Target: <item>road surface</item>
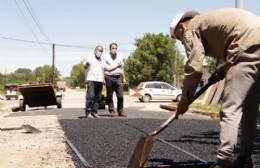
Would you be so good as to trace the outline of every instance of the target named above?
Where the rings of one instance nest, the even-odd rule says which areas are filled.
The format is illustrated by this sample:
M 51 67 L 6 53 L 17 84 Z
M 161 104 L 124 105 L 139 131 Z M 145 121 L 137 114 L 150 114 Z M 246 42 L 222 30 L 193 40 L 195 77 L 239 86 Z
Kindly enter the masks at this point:
M 67 90 L 64 94 L 62 102 L 63 109 L 59 109 L 55 106 L 51 106 L 46 109 L 41 107 L 37 108 L 30 108 L 25 112 L 12 113 L 5 118 L 14 118 L 35 116 L 44 118 L 44 116 L 56 116 L 60 129 L 64 132 L 64 137 L 70 140 L 70 141 L 90 166 L 100 168 L 98 167 L 119 168 L 126 167 L 135 148 L 136 144 L 143 133 L 148 133 L 153 131 L 174 113 L 159 108 L 161 104 L 167 104 L 171 101 L 142 103 L 135 98 L 125 96 L 125 112 L 129 117 L 123 118 L 118 117 L 110 118 L 107 110 L 98 110 L 101 118 L 92 120 L 86 119 L 79 119 L 80 116 L 84 116 L 84 107 L 85 101 L 84 92 L 76 90 Z M 159 138 L 155 142 L 146 164 L 146 167 L 209 167 L 210 164 L 215 161 L 216 151 L 219 144 L 219 125 L 218 120 L 213 120 L 205 116 L 190 114 L 184 114 L 178 121 L 174 121 L 171 125 L 156 137 Z M 256 146 L 252 157 L 256 168 L 260 163 L 260 127 L 258 127 Z M 69 154 L 73 157 L 75 167 L 85 167 L 79 158 L 70 150 Z M 10 106 L 18 101 L 12 101 Z M 238 147 L 235 152 L 238 153 Z

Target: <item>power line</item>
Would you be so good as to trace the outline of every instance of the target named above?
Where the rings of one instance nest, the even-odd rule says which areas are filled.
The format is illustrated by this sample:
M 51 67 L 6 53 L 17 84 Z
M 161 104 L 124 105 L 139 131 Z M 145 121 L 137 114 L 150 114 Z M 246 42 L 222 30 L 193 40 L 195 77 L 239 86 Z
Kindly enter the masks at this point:
M 36 25 L 41 33 L 43 35 L 47 42 L 51 43 L 51 42 L 48 37 L 46 33 L 40 23 L 35 13 L 28 0 L 23 0 L 23 2 L 27 10 L 31 16 Z
M 18 4 L 16 0 L 14 0 L 15 3 L 19 10 L 19 11 L 21 14 L 23 18 L 23 19 L 27 26 L 30 30 L 32 34 L 37 41 L 39 41 L 38 37 L 36 35 L 32 29 L 30 25 L 23 12 L 19 4 Z M 41 48 L 49 55 L 51 54 L 44 48 L 42 48 L 44 47 L 40 45 Z
M 53 45 L 54 43 L 44 42 L 37 41 L 27 40 L 15 38 L 8 37 L 2 36 L 0 36 L 1 39 L 10 40 L 23 42 L 32 43 L 40 44 L 45 45 Z M 55 42 L 55 45 L 58 46 L 64 47 L 75 48 L 91 49 L 93 49 L 96 47 L 88 47 L 80 45 L 76 45 L 60 44 L 56 44 Z M 122 49 L 122 50 L 119 51 L 131 52 L 134 50 L 126 50 Z
M 23 42 L 32 43 L 47 45 L 53 45 L 53 43 L 43 42 L 37 41 L 27 40 L 14 38 L 8 37 L 0 36 L 1 39 L 10 40 Z M 92 47 L 87 47 L 75 45 L 58 44 L 57 44 L 54 45 L 58 46 L 67 47 L 78 48 L 93 49 Z
M 0 38 L 3 39 L 17 41 L 26 42 L 31 43 L 44 44 L 51 45 L 51 43 L 42 42 L 36 41 L 26 40 L 13 38 L 1 36 Z
M 23 19 L 27 26 L 30 30 L 36 40 L 39 41 L 39 40 L 34 32 L 31 27 L 29 23 L 22 10 L 20 6 L 17 2 L 18 1 L 14 0 L 15 3 L 19 10 L 20 14 L 21 14 Z

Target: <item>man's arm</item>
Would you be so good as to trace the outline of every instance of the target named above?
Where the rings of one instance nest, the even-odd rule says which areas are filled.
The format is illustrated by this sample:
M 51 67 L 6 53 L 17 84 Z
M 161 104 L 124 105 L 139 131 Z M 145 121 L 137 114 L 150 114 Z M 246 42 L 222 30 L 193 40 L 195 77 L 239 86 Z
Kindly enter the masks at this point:
M 120 62 L 119 64 L 114 67 L 105 66 L 104 69 L 104 71 L 108 71 L 109 72 L 113 71 L 118 68 L 122 66 Z
M 181 102 L 179 102 L 178 107 L 176 113 L 176 119 L 178 119 L 178 115 L 183 114 L 187 111 L 191 101 L 194 95 L 201 78 L 203 69 L 203 60 L 205 56 L 204 46 L 203 45 L 200 38 L 199 37 L 198 38 L 196 33 L 192 32 L 192 30 L 190 30 L 186 32 L 185 45 L 185 47 L 188 59 L 185 65 L 183 85 Z
M 123 84 L 126 84 L 126 80 L 124 70 L 124 68 L 122 68 L 122 72 Z

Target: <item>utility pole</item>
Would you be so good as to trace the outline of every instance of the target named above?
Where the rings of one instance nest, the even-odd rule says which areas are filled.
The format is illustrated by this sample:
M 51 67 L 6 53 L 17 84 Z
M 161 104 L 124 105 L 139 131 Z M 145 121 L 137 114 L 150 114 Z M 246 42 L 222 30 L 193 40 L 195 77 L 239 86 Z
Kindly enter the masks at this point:
M 55 44 L 52 44 L 52 50 L 53 54 L 52 59 L 52 84 L 54 84 L 54 73 L 55 67 L 54 63 L 55 59 Z
M 244 9 L 243 8 L 243 0 L 236 0 L 236 8 Z

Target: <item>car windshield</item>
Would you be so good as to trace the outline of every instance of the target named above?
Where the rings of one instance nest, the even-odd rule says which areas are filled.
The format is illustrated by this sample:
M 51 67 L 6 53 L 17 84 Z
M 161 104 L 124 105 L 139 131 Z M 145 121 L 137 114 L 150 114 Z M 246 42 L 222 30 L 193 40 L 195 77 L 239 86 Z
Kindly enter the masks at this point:
M 142 82 L 136 87 L 138 88 L 142 88 L 143 86 L 143 82 Z
M 173 89 L 173 88 L 166 84 L 162 83 L 161 86 L 162 89 L 170 89 L 168 90 L 172 89 Z

